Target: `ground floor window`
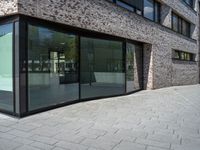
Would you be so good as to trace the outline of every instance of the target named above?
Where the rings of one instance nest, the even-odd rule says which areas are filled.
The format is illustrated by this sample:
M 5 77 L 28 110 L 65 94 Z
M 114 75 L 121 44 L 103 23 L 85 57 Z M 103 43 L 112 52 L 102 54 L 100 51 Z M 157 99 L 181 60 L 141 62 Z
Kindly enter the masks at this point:
M 135 44 L 127 43 L 122 40 L 116 40 L 93 37 L 87 37 L 83 35 L 69 33 L 69 32 L 58 31 L 52 28 L 28 24 L 28 29 L 28 102 L 28 110 L 30 111 L 45 107 L 59 104 L 76 100 L 83 99 L 102 97 L 125 94 L 127 92 L 132 92 L 142 88 L 141 79 L 142 81 L 142 46 Z M 127 48 L 123 47 L 127 44 Z
M 121 95 L 139 90 L 143 87 L 142 83 L 143 77 L 142 72 L 143 66 L 142 43 L 129 40 L 100 33 L 72 27 L 23 16 L 13 16 L 4 21 L 1 20 L 0 29 L 0 111 L 5 111 L 11 114 L 18 115 L 25 115 L 30 114 L 47 109 L 89 99 L 93 99 Z
M 81 49 L 80 47 L 81 55 L 81 63 L 80 61 L 81 69 L 81 98 L 87 98 L 103 96 L 108 96 L 121 94 L 125 93 L 125 72 L 123 60 L 123 43 L 118 41 L 106 40 L 90 38 L 81 37 Z
M 79 97 L 78 71 L 78 39 L 77 35 L 61 32 L 43 27 L 29 25 L 28 28 L 28 84 L 29 106 L 29 110 L 32 110 L 52 105 L 54 105 L 68 101 L 77 100 Z
M 6 110 L 9 111 L 13 111 L 13 24 L 6 24 L 4 25 L 0 25 L 0 109 Z

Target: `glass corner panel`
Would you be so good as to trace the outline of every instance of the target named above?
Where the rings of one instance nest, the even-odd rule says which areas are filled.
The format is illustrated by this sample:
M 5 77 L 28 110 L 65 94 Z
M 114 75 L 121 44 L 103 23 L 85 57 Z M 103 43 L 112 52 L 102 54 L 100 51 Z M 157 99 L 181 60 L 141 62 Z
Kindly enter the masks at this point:
M 10 24 L 0 25 L 0 109 L 13 112 L 13 25 L 12 23 Z

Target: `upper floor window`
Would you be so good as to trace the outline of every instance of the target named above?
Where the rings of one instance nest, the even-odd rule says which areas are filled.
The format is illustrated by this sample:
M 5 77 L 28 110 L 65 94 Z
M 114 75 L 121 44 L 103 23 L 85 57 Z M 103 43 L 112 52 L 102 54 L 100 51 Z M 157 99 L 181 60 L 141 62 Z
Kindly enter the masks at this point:
M 195 61 L 195 54 L 191 53 L 178 50 L 173 50 L 173 54 L 172 58 L 177 60 L 188 61 Z
M 122 7 L 128 9 L 126 10 L 132 11 L 140 15 L 142 14 L 142 1 L 140 0 L 113 0 L 113 2 L 114 2 L 118 5 Z
M 142 10 L 142 0 L 118 0 L 116 1 L 120 1 L 134 7 L 136 9 Z
M 172 28 L 173 30 L 182 34 L 188 37 L 190 37 L 190 28 L 191 24 L 187 21 L 185 20 L 181 17 L 174 13 L 172 13 Z
M 140 15 L 142 15 L 146 18 L 147 18 L 151 20 L 159 23 L 160 21 L 160 10 L 161 4 L 155 0 L 107 0 L 113 2 L 122 7 L 127 9 L 128 10 L 136 13 Z
M 154 0 L 144 0 L 144 9 L 143 11 L 144 17 L 156 22 L 160 22 L 160 3 Z
M 189 6 L 194 7 L 194 0 L 182 0 L 189 5 Z
M 135 8 L 130 5 L 131 4 L 125 3 L 121 0 L 120 2 L 120 0 L 116 0 L 116 4 L 131 11 L 135 11 Z

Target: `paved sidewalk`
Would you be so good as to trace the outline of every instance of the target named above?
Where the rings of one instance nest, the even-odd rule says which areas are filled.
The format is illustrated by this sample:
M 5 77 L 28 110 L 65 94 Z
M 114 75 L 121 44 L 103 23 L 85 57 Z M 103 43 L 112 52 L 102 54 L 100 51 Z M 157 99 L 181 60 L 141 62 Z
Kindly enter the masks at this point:
M 0 114 L 0 150 L 200 150 L 200 85 L 194 85 L 192 86 L 176 87 L 168 88 L 152 91 L 143 91 L 132 95 L 121 97 L 111 98 L 75 104 L 21 119 L 20 120 Z

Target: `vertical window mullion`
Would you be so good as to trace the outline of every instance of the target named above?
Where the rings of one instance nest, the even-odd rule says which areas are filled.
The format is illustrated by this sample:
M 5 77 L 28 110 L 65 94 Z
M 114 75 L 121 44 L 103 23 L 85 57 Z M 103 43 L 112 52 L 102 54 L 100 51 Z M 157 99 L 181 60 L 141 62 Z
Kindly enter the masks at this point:
M 172 24 L 171 22 L 172 29 L 174 29 L 174 24 L 173 26 L 174 22 L 174 13 L 172 11 L 172 18 L 171 16 L 172 22 Z
M 161 6 L 159 2 L 158 4 L 158 21 L 160 24 L 161 20 Z
M 192 36 L 190 34 L 191 30 L 191 26 L 190 23 L 187 23 L 187 33 L 188 37 Z

